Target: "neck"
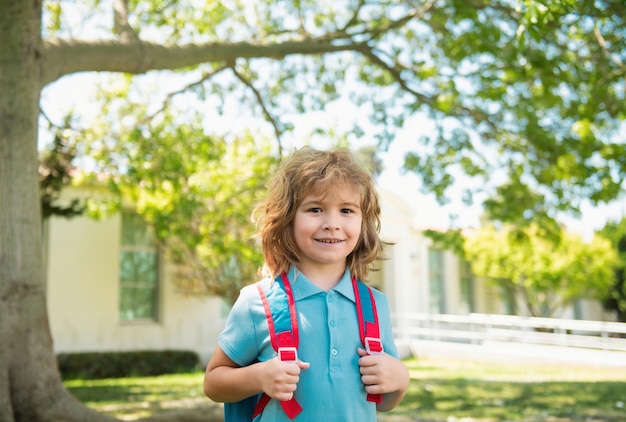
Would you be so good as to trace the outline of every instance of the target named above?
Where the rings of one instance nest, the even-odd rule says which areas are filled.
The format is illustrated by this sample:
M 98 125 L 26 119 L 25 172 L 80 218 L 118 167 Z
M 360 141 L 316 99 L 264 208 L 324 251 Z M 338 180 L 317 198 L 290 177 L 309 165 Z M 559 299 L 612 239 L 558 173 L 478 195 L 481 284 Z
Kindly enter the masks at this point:
M 341 266 L 315 266 L 299 265 L 298 270 L 310 281 L 315 285 L 324 291 L 328 291 L 334 288 L 339 283 L 343 276 L 346 268 L 345 265 Z

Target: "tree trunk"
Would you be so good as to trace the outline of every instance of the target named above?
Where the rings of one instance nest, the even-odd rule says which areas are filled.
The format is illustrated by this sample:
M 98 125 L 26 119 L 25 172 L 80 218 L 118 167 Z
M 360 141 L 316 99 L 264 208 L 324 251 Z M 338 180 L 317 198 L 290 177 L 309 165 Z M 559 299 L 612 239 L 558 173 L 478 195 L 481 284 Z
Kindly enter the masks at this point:
M 109 421 L 114 420 L 87 408 L 72 397 L 63 386 L 54 355 L 48 321 L 45 292 L 45 280 L 37 167 L 38 163 L 37 142 L 40 86 L 39 50 L 42 4 L 40 0 L 0 0 L 0 235 L 0 422 L 79 421 Z

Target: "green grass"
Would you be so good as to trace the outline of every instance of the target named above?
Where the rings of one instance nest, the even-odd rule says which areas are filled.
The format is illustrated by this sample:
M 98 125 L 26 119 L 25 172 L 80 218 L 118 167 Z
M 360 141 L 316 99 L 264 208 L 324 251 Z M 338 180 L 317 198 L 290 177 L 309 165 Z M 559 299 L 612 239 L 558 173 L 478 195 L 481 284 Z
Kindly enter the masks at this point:
M 412 383 L 406 397 L 393 413 L 416 417 L 426 420 L 448 421 L 466 418 L 477 421 L 626 421 L 626 369 L 571 366 L 553 366 L 532 364 L 475 362 L 463 361 L 412 360 L 406 362 L 411 372 Z
M 626 368 L 608 368 L 588 366 L 540 365 L 534 364 L 421 359 L 406 361 L 412 380 L 405 399 L 396 409 L 386 414 L 390 418 L 404 416 L 406 420 L 425 421 L 525 421 L 552 421 L 556 422 L 579 421 L 626 421 Z M 124 420 L 131 420 L 172 410 L 189 409 L 217 410 L 202 393 L 202 373 L 153 377 L 98 380 L 73 380 L 65 382 L 66 387 L 80 400 L 92 408 Z
M 133 420 L 172 410 L 193 409 L 215 407 L 202 392 L 203 373 L 198 373 L 112 379 L 90 380 L 72 380 L 63 382 L 67 389 L 82 402 L 88 406 L 100 412 L 125 420 Z

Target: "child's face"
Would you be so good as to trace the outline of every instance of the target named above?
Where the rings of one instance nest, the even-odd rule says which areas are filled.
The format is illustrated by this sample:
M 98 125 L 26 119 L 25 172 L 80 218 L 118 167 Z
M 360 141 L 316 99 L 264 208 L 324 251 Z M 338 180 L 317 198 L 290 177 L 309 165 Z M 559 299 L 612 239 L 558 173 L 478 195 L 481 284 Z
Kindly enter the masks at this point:
M 307 195 L 298 207 L 294 221 L 293 226 L 296 243 L 301 252 L 301 266 L 326 266 L 335 264 L 339 267 L 345 268 L 346 258 L 355 248 L 360 237 L 362 221 L 362 211 L 360 207 L 360 195 L 356 189 L 348 185 L 333 186 L 324 196 L 316 193 Z

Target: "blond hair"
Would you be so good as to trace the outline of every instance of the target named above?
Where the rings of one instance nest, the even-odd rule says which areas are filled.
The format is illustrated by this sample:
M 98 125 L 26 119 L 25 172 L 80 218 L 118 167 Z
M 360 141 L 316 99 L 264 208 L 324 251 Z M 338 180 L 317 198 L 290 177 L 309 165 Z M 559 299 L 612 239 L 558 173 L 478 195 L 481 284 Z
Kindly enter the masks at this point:
M 362 213 L 362 224 L 360 237 L 355 248 L 346 259 L 352 276 L 364 281 L 374 260 L 381 259 L 384 242 L 379 238 L 380 226 L 380 205 L 372 176 L 365 166 L 347 149 L 341 148 L 325 151 L 304 147 L 295 151 L 283 161 L 269 186 L 268 195 L 253 211 L 258 230 L 255 236 L 261 239 L 262 249 L 265 260 L 264 274 L 274 276 L 288 270 L 290 264 L 298 265 L 300 258 L 300 252 L 294 237 L 293 224 L 297 209 L 305 197 L 310 194 L 322 194 L 338 186 L 349 186 L 356 189 L 360 197 L 360 205 Z

